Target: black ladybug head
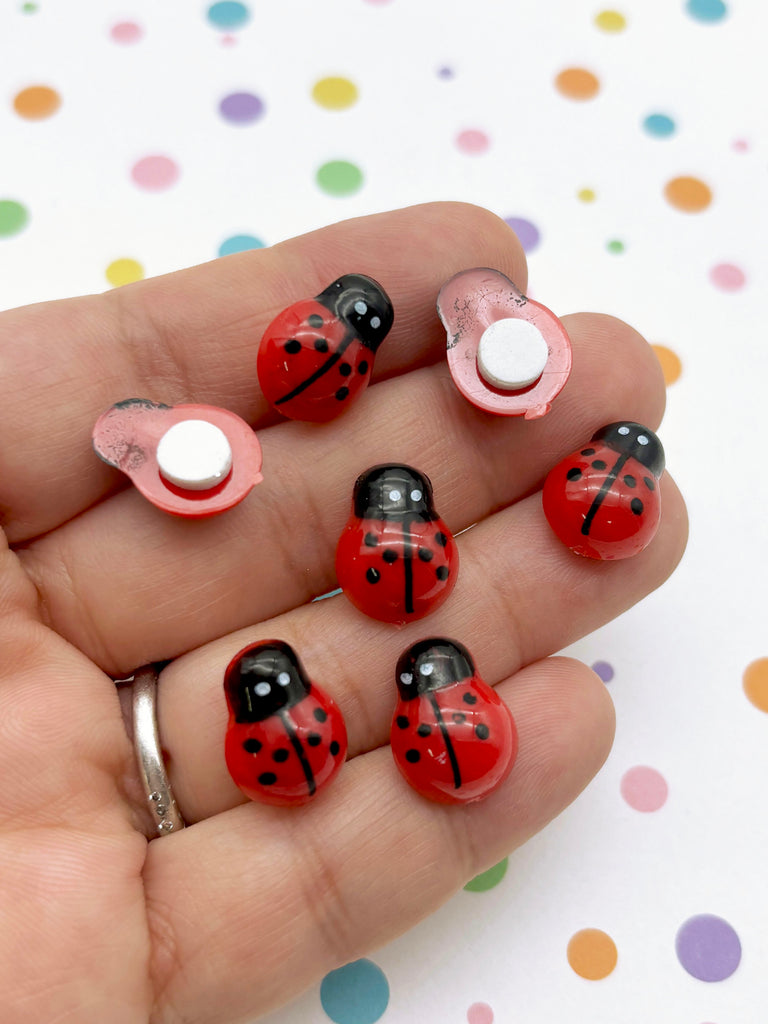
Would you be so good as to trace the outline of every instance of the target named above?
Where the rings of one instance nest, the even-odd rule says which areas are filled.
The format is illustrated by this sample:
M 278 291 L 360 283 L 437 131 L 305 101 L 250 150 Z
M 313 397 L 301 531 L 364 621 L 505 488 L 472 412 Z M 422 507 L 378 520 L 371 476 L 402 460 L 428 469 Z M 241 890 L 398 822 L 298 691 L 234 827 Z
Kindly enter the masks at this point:
M 396 671 L 396 681 L 401 700 L 410 700 L 424 694 L 472 677 L 475 671 L 473 660 L 467 649 L 456 641 L 443 638 L 431 638 L 420 641 L 405 652 L 398 661 Z
M 357 479 L 354 490 L 353 502 L 354 514 L 363 519 L 394 519 L 419 518 L 423 521 L 434 520 L 438 518 L 433 506 L 433 496 L 431 483 L 427 477 L 407 465 L 385 465 L 373 466 Z
M 272 640 L 251 645 L 240 652 L 231 662 L 226 670 L 224 684 L 227 700 L 237 722 L 258 722 L 263 721 L 283 708 L 295 705 L 310 692 L 311 685 L 296 654 L 289 645 L 281 641 Z
M 664 449 L 656 434 L 641 424 L 627 421 L 613 423 L 604 427 L 593 436 L 592 441 L 601 441 L 620 453 L 628 455 L 638 461 L 658 479 L 664 471 L 665 463 Z
M 317 296 L 317 300 L 332 311 L 340 320 L 348 325 L 360 339 L 363 345 L 375 353 L 377 349 L 388 333 L 393 323 L 393 309 L 391 301 L 381 286 L 371 278 L 364 275 L 351 274 L 340 277 Z

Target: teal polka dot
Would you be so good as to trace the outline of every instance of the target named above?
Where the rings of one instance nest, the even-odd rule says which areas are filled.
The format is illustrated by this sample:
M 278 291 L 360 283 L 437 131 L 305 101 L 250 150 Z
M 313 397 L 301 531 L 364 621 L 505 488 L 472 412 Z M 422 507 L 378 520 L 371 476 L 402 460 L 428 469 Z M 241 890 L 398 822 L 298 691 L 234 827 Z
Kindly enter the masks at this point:
M 389 984 L 382 970 L 370 960 L 360 959 L 326 975 L 321 984 L 320 997 L 323 1010 L 334 1024 L 374 1024 L 383 1016 L 389 1001 Z
M 643 122 L 643 127 L 648 134 L 660 138 L 667 137 L 673 134 L 676 128 L 675 122 L 665 114 L 655 113 L 647 116 Z
M 219 247 L 218 256 L 224 256 L 250 250 L 264 248 L 265 244 L 260 238 L 246 234 L 242 234 L 229 237 L 223 241 Z
M 721 20 L 727 15 L 727 7 L 723 0 L 687 0 L 686 7 L 687 13 L 696 20 L 704 22 L 716 22 Z
M 239 28 L 246 24 L 250 17 L 250 11 L 246 5 L 236 0 L 221 0 L 209 7 L 207 13 L 208 20 L 214 27 L 225 30 L 229 30 Z

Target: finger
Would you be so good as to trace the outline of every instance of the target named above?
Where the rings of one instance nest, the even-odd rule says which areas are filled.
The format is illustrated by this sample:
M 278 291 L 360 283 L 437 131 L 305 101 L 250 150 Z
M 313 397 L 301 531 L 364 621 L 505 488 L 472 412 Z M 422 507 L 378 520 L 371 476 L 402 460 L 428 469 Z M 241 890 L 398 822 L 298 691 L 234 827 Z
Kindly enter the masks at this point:
M 127 673 L 143 662 L 170 659 L 213 638 L 297 606 L 335 586 L 334 549 L 349 512 L 352 485 L 357 475 L 375 463 L 404 461 L 427 473 L 434 483 L 438 511 L 454 533 L 538 487 L 549 466 L 590 437 L 596 428 L 617 419 L 634 419 L 655 428 L 664 408 L 664 388 L 657 359 L 645 341 L 628 326 L 611 318 L 585 314 L 566 319 L 576 354 L 572 376 L 551 414 L 539 421 L 512 421 L 476 411 L 456 392 L 444 363 L 375 386 L 345 417 L 320 431 L 290 423 L 263 431 L 265 481 L 248 500 L 227 514 L 204 522 L 177 521 L 156 510 L 132 490 L 116 496 L 29 546 L 21 555 L 37 583 L 52 626 L 113 674 Z
M 412 644 L 428 636 L 452 636 L 471 649 L 481 676 L 491 686 L 529 664 L 560 650 L 630 607 L 664 581 L 682 556 L 687 532 L 685 508 L 675 484 L 666 473 L 662 481 L 662 521 L 655 539 L 641 554 L 623 562 L 600 562 L 574 555 L 556 539 L 543 518 L 539 493 L 495 515 L 460 537 L 461 573 L 450 600 L 431 617 L 400 629 L 366 620 L 341 596 L 308 606 L 216 642 L 171 663 L 161 674 L 159 721 L 174 791 L 186 821 L 198 821 L 244 801 L 225 768 L 224 745 L 227 714 L 222 685 L 224 668 L 240 649 L 256 640 L 279 637 L 295 647 L 311 678 L 330 693 L 346 718 L 350 758 L 387 743 L 396 696 L 394 668 L 401 654 Z
M 0 324 L 0 341 L 6 354 L 7 370 L 0 377 L 0 403 L 4 411 L 4 434 L 0 460 L 0 507 L 9 539 L 15 543 L 55 528 L 125 482 L 123 475 L 99 462 L 91 450 L 90 434 L 97 417 L 115 402 L 137 396 L 171 404 L 197 402 L 224 407 L 259 426 L 271 418 L 256 379 L 256 355 L 263 331 L 280 310 L 300 299 L 315 295 L 342 273 L 363 272 L 380 281 L 393 300 L 396 322 L 377 359 L 375 375 L 379 379 L 440 357 L 446 337 L 434 310 L 439 285 L 462 268 L 479 264 L 500 268 L 522 288 L 526 282 L 525 258 L 516 237 L 502 220 L 482 209 L 463 204 L 439 203 L 347 221 L 263 250 L 244 253 L 97 296 L 31 306 L 5 313 Z
M 434 910 L 461 885 L 524 842 L 573 800 L 600 766 L 608 752 L 613 734 L 613 710 L 604 687 L 589 669 L 569 659 L 555 659 L 529 667 L 501 686 L 500 693 L 514 712 L 520 739 L 520 755 L 507 781 L 487 801 L 463 807 L 444 807 L 419 798 L 397 773 L 388 750 L 380 749 L 347 764 L 335 785 L 303 811 L 270 808 L 267 814 L 255 814 L 253 806 L 242 806 L 150 845 L 145 872 L 151 928 L 155 936 L 154 979 L 161 996 L 158 1017 L 171 1008 L 178 1019 L 213 1024 L 271 1009 L 327 972 L 391 939 Z

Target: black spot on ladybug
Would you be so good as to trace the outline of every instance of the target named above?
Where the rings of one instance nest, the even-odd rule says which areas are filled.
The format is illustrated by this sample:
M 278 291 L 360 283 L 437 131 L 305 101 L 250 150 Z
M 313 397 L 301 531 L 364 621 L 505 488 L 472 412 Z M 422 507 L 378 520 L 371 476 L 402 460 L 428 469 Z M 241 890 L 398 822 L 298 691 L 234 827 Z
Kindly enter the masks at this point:
M 448 578 L 449 572 L 448 566 L 439 566 L 436 571 L 437 578 L 442 581 L 446 580 Z
M 322 316 L 318 314 L 309 314 L 307 321 L 308 325 L 313 328 L 318 328 L 322 327 L 324 322 Z
M 396 719 L 396 724 L 400 729 L 404 729 L 408 727 L 409 721 L 407 717 L 402 715 L 398 715 Z
M 368 372 L 368 363 L 366 360 L 362 360 L 358 365 L 357 372 L 363 375 Z
M 635 477 L 628 474 L 623 477 L 624 482 L 628 487 L 633 488 L 635 487 L 637 482 Z
M 447 538 L 446 534 L 441 531 L 435 534 L 435 539 L 436 543 L 442 547 L 446 547 L 448 538 Z
M 258 739 L 252 738 L 248 738 L 243 743 L 243 747 L 248 753 L 257 754 L 262 750 L 262 744 Z
M 309 734 L 307 738 L 307 742 L 310 746 L 314 747 L 318 746 L 322 742 L 322 738 L 320 734 L 314 732 Z
M 337 740 L 333 740 L 329 747 L 330 752 L 333 757 L 337 756 L 340 750 L 340 746 Z
M 405 754 L 406 760 L 410 763 L 417 763 L 420 759 L 421 756 L 419 751 L 415 749 L 409 749 Z
M 258 776 L 258 781 L 261 785 L 268 786 L 273 785 L 277 780 L 277 775 L 271 772 L 264 772 Z
M 420 547 L 418 552 L 418 556 L 421 561 L 428 562 L 432 560 L 434 553 L 429 549 L 424 547 Z
M 418 735 L 422 737 L 426 737 L 430 735 L 432 730 L 428 723 L 423 723 L 419 725 L 417 731 Z
M 337 390 L 335 394 L 335 398 L 340 401 L 342 401 L 347 398 L 349 394 L 349 389 L 345 386 L 343 386 Z
M 489 737 L 490 733 L 489 727 L 483 723 L 479 723 L 475 728 L 475 733 L 480 740 L 485 740 Z
M 339 371 L 341 375 L 345 377 L 349 376 L 352 372 L 352 367 L 347 363 L 341 363 L 339 367 Z
M 655 489 L 655 483 L 653 479 L 648 477 L 643 477 L 643 481 L 649 490 L 654 491 Z
M 278 748 L 273 752 L 272 757 L 274 761 L 278 763 L 282 763 L 286 761 L 289 756 L 289 752 L 287 748 Z
M 582 478 L 582 473 L 581 469 L 577 467 L 573 467 L 567 471 L 566 477 L 570 481 L 576 481 Z
M 607 469 L 607 463 L 603 460 L 598 459 L 591 463 L 592 467 L 596 469 L 601 471 Z
M 593 448 L 586 448 L 581 451 L 581 455 L 585 456 L 589 456 L 594 455 L 596 450 Z
M 643 502 L 637 498 L 633 498 L 630 504 L 631 511 L 636 515 L 640 515 L 643 511 Z
M 466 715 L 461 712 L 455 712 L 452 716 L 453 722 L 457 724 L 462 724 L 466 722 Z
M 314 346 L 315 350 L 321 353 L 326 353 L 329 349 L 329 345 L 327 339 L 320 337 L 314 341 Z
M 391 549 L 386 549 L 383 553 L 382 557 L 386 563 L 391 564 L 395 562 L 398 558 L 398 554 L 395 550 Z
M 364 542 L 366 546 L 373 547 L 377 546 L 378 542 L 378 538 L 375 533 L 367 532 L 364 538 Z
M 473 705 L 477 703 L 477 697 L 470 692 L 464 693 L 462 698 L 465 703 L 469 705 Z
M 284 348 L 286 352 L 290 354 L 294 354 L 298 353 L 301 349 L 301 343 L 296 339 L 290 339 L 285 343 Z
M 317 707 L 319 708 L 315 708 L 313 713 L 315 718 L 318 722 L 323 723 L 327 720 L 328 716 L 326 712 L 323 708 Z
M 380 581 L 380 575 L 379 571 L 372 567 L 366 571 L 366 578 L 369 583 L 374 584 Z

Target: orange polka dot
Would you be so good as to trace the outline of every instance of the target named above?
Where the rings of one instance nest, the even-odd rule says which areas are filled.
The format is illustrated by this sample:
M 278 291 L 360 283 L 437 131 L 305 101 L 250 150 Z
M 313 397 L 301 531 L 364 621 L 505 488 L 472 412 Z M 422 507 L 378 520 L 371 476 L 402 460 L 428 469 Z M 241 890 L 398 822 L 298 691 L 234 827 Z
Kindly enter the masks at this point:
M 666 184 L 664 191 L 665 197 L 671 205 L 680 210 L 687 212 L 700 212 L 709 206 L 713 198 L 711 189 L 702 181 L 693 177 L 684 176 L 673 179 Z
M 743 676 L 743 686 L 745 694 L 753 705 L 764 712 L 768 712 L 768 657 L 764 657 L 750 663 L 745 670 Z
M 666 385 L 674 383 L 680 376 L 682 371 L 682 366 L 681 361 L 675 352 L 663 345 L 653 345 L 652 347 L 661 365 Z
M 593 98 L 598 92 L 600 88 L 600 83 L 597 77 L 591 72 L 582 68 L 569 68 L 560 72 L 555 79 L 555 86 L 561 94 L 571 99 L 584 100 Z
M 568 962 L 576 974 L 588 980 L 599 980 L 605 978 L 614 970 L 618 958 L 616 946 L 611 937 L 599 929 L 588 928 L 575 933 L 568 942 L 567 953 Z
M 61 98 L 58 92 L 52 88 L 38 85 L 29 87 L 17 93 L 12 104 L 18 115 L 26 119 L 35 120 L 47 118 L 56 112 L 61 104 Z

